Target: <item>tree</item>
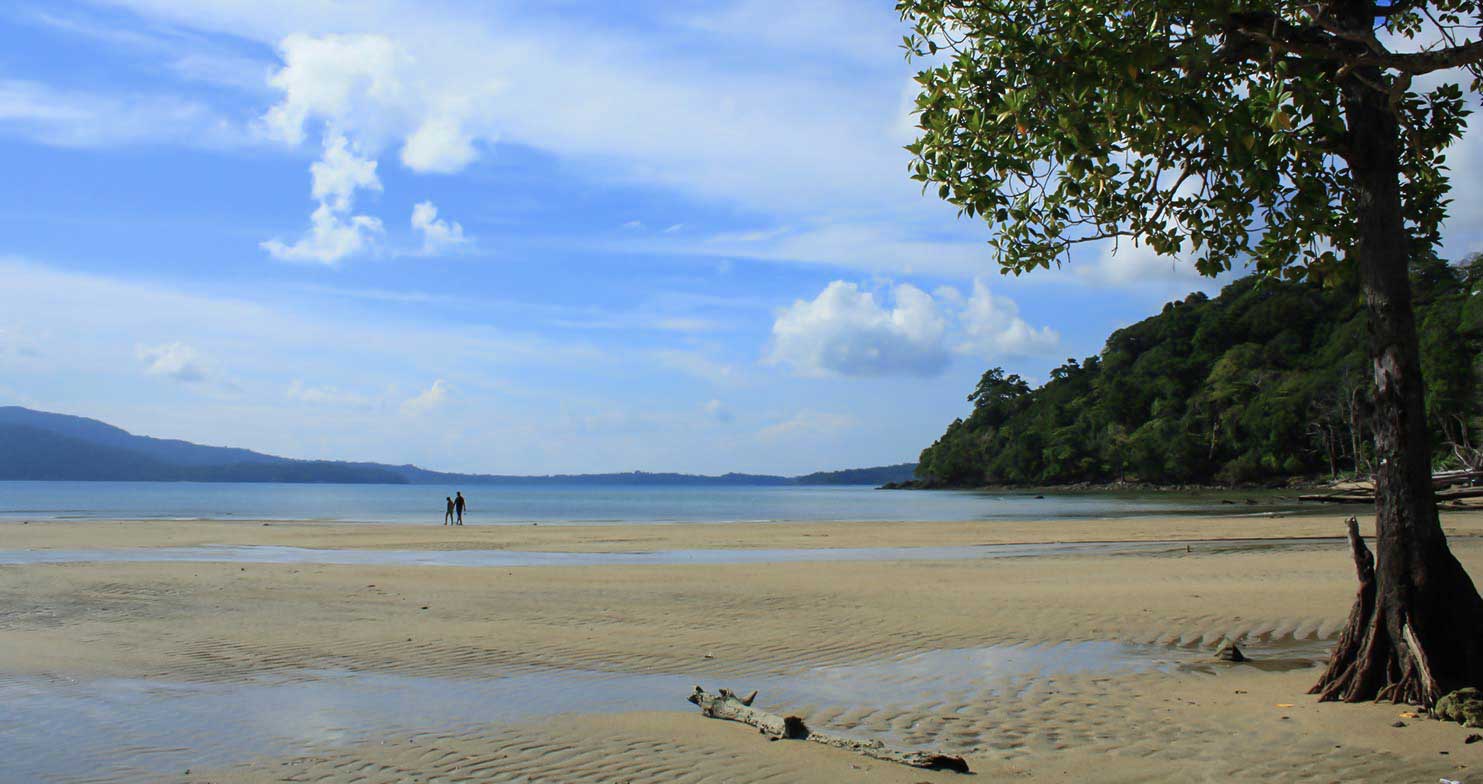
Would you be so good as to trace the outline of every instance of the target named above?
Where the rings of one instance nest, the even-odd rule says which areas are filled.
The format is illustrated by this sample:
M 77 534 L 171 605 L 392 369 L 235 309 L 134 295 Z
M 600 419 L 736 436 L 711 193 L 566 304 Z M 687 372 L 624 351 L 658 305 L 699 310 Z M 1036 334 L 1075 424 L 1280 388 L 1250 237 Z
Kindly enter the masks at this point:
M 1367 551 L 1355 537 L 1362 592 L 1317 691 L 1324 699 L 1432 702 L 1448 689 L 1483 683 L 1483 599 L 1446 544 L 1435 507 L 1418 343 L 1408 273 L 1412 259 L 1433 256 L 1448 201 L 1444 149 L 1462 135 L 1466 113 L 1461 86 L 1448 81 L 1418 93 L 1413 78 L 1453 72 L 1483 93 L 1483 16 L 1479 0 L 1007 0 L 899 0 L 898 9 L 911 29 L 904 42 L 909 56 L 928 61 L 917 77 L 920 137 L 911 145 L 913 176 L 970 217 L 979 216 L 995 229 L 991 242 L 1003 271 L 1018 273 L 1062 263 L 1075 243 L 1129 240 L 1164 255 L 1188 255 L 1199 272 L 1213 276 L 1248 258 L 1261 274 L 1297 279 L 1357 278 L 1366 304 L 1374 393 L 1377 538 L 1373 579 L 1365 580 Z

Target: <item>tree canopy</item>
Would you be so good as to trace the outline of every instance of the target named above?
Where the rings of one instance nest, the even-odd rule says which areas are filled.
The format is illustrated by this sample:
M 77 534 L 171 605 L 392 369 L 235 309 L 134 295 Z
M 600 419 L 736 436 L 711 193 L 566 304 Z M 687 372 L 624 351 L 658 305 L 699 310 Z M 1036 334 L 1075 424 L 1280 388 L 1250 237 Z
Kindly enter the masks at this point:
M 1483 89 L 1478 0 L 1350 2 L 1203 0 L 901 0 L 897 7 L 913 29 L 903 40 L 909 53 L 929 64 L 918 76 L 921 137 L 912 145 L 914 176 L 969 216 L 979 216 L 994 227 L 992 242 L 1004 270 L 1016 273 L 1061 263 L 1076 243 L 1131 237 L 1160 254 L 1186 254 L 1201 272 L 1214 275 L 1249 257 L 1259 270 L 1293 277 L 1333 275 L 1357 243 L 1359 190 L 1348 172 L 1360 144 L 1345 113 L 1345 81 L 1361 80 L 1384 92 L 1406 137 L 1400 153 L 1403 211 L 1412 254 L 1425 255 L 1436 245 L 1449 191 L 1443 152 L 1463 132 L 1466 110 L 1460 85 L 1445 80 L 1418 91 L 1412 78 L 1456 67 L 1469 69 L 1471 90 Z
M 1267 280 L 1312 278 L 1332 286 L 1354 278 L 1363 297 L 1372 398 L 1377 557 L 1370 554 L 1355 523 L 1347 530 L 1361 588 L 1329 665 L 1314 690 L 1324 699 L 1413 701 L 1430 706 L 1450 689 L 1483 684 L 1483 598 L 1448 547 L 1432 491 L 1432 448 L 1411 274 L 1434 259 L 1447 206 L 1446 148 L 1462 134 L 1467 113 L 1459 78 L 1483 93 L 1483 14 L 1476 0 L 902 0 L 897 5 L 911 27 L 905 48 L 929 64 L 919 75 L 919 129 L 912 175 L 968 214 L 988 221 L 1002 270 L 1017 273 L 1062 262 L 1076 243 L 1130 238 L 1163 255 L 1188 256 L 1200 272 L 1211 276 L 1249 259 Z M 1306 416 L 1279 398 L 1256 408 L 1240 405 L 1252 378 L 1265 374 L 1272 343 L 1247 346 L 1227 341 L 1189 405 L 1203 405 L 1215 454 L 1235 410 L 1238 426 L 1283 433 Z M 1106 431 L 1131 456 L 1185 442 L 1167 405 L 1148 409 L 1150 421 L 1131 432 Z M 1088 405 L 1135 409 L 1147 398 L 1180 402 L 1157 387 L 1105 390 Z M 1286 470 L 1291 456 L 1272 444 L 1254 456 Z M 1059 439 L 1040 452 L 1060 462 L 1070 444 Z
M 1374 459 L 1368 413 L 1373 404 L 1365 342 L 1365 316 L 1357 285 L 1278 281 L 1254 276 L 1235 281 L 1213 299 L 1198 293 L 1165 306 L 1159 314 L 1112 333 L 1100 355 L 1061 364 L 1039 389 L 997 367 L 987 370 L 967 400 L 973 407 L 922 453 L 916 476 L 927 485 L 1055 484 L 1128 480 L 1160 484 L 1252 482 L 1369 472 Z M 1478 418 L 1483 417 L 1483 259 L 1480 255 L 1459 266 L 1427 261 L 1413 273 L 1424 369 L 1428 379 L 1427 412 L 1437 464 L 1477 459 Z

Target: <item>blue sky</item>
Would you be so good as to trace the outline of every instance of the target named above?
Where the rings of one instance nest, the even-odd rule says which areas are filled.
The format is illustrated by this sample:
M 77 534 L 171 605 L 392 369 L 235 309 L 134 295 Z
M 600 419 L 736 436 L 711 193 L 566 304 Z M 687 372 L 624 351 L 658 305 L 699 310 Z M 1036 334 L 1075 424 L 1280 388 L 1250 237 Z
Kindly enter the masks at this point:
M 0 401 L 96 417 L 145 434 L 243 446 L 293 456 L 412 462 L 438 469 L 522 473 L 640 470 L 796 472 L 909 461 L 967 406 L 963 398 L 984 368 L 997 364 L 1037 380 L 1065 358 L 1095 354 L 1107 333 L 1196 288 L 1213 289 L 1183 265 L 1136 248 L 1085 247 L 1067 268 L 1011 280 L 996 274 L 983 225 L 961 220 L 906 178 L 913 71 L 897 49 L 902 31 L 889 2 L 444 2 L 231 0 L 15 1 L 0 12 L 0 369 Z M 1447 253 L 1482 250 L 1483 190 L 1461 176 Z M 1455 170 L 1483 162 L 1474 131 L 1452 157 Z

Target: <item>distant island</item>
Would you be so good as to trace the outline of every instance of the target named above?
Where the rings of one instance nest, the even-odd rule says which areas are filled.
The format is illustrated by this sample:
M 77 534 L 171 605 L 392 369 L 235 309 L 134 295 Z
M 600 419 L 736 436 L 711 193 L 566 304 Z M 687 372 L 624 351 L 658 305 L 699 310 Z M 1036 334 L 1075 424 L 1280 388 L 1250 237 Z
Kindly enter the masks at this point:
M 830 471 L 794 476 L 730 473 L 716 476 L 641 472 L 527 476 L 439 472 L 411 465 L 284 458 L 239 448 L 200 445 L 185 441 L 140 436 L 94 419 L 9 406 L 0 408 L 0 480 L 64 481 L 169 481 L 391 484 L 447 484 L 482 485 L 548 483 L 553 484 L 759 486 L 815 485 L 877 485 L 908 480 L 914 475 L 915 463 Z
M 1199 292 L 1165 306 L 1159 314 L 1112 333 L 1099 355 L 1061 365 L 1040 388 L 998 367 L 988 370 L 968 397 L 972 412 L 952 422 L 941 437 L 921 453 L 916 479 L 899 485 L 911 488 L 1136 484 L 1162 486 L 1263 484 L 1370 474 L 1374 460 L 1370 413 L 1373 382 L 1366 350 L 1366 318 L 1358 286 L 1350 279 L 1303 283 L 1253 276 L 1230 283 L 1213 299 Z M 1483 254 L 1453 265 L 1434 258 L 1413 261 L 1411 276 L 1435 466 L 1442 468 L 1483 463 L 1483 281 Z

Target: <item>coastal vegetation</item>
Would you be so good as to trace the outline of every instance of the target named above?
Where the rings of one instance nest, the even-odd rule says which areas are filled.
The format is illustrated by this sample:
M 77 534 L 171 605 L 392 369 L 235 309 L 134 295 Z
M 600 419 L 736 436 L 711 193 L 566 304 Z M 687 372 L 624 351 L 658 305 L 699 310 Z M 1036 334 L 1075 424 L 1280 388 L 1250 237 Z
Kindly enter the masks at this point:
M 1320 0 L 1305 3 L 1076 0 L 899 0 L 898 9 L 911 28 L 904 47 L 919 62 L 918 137 L 911 145 L 913 177 L 969 217 L 981 217 L 991 229 L 1001 269 L 1018 274 L 1064 262 L 1078 243 L 1134 242 L 1160 255 L 1180 257 L 1211 277 L 1248 261 L 1268 279 L 1357 282 L 1365 306 L 1376 505 L 1376 554 L 1348 527 L 1360 590 L 1327 669 L 1313 690 L 1326 700 L 1396 700 L 1431 706 L 1451 690 L 1483 684 L 1483 598 L 1446 543 L 1433 493 L 1431 430 L 1424 392 L 1422 351 L 1411 282 L 1412 268 L 1438 251 L 1451 188 L 1445 150 L 1463 135 L 1469 111 L 1463 90 L 1483 94 L 1483 4 L 1476 0 Z
M 1066 361 L 1038 388 L 998 367 L 987 370 L 968 398 L 973 408 L 921 454 L 916 475 L 921 486 L 1050 485 L 1073 483 L 1230 484 L 1371 474 L 1375 457 L 1369 414 L 1374 404 L 1366 350 L 1365 311 L 1358 285 L 1348 280 L 1332 286 L 1252 276 L 1231 283 L 1213 299 L 1199 293 L 1166 305 L 1159 314 L 1112 333 L 1100 355 Z M 1432 258 L 1413 264 L 1412 279 L 1434 466 L 1477 466 L 1483 425 L 1483 254 L 1454 266 Z

